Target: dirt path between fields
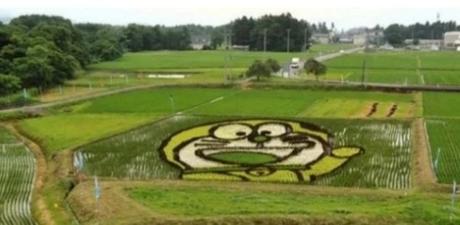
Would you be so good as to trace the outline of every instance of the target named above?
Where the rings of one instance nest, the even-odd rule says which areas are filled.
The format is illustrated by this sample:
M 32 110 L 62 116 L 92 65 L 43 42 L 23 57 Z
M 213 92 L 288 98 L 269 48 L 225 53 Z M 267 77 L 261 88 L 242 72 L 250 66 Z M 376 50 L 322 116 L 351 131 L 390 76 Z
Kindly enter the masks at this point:
M 420 79 L 421 84 L 424 85 L 425 85 L 425 82 L 424 77 L 421 71 L 422 64 L 421 60 L 419 56 L 416 56 L 417 67 L 416 72 L 417 75 Z
M 178 85 L 166 85 L 152 84 L 150 85 L 145 85 L 129 87 L 122 88 L 114 90 L 105 91 L 93 93 L 88 94 L 64 99 L 47 103 L 41 103 L 34 105 L 25 106 L 21 107 L 5 109 L 0 110 L 0 113 L 5 113 L 24 112 L 38 110 L 58 106 L 64 105 L 91 99 L 106 96 L 138 90 L 142 90 L 154 88 L 171 87 L 175 87 Z M 200 84 L 191 84 L 183 86 L 191 86 L 198 85 Z M 210 86 L 214 86 L 211 83 Z
M 34 218 L 39 224 L 56 225 L 51 215 L 41 194 L 43 189 L 46 178 L 47 165 L 45 157 L 42 150 L 39 145 L 24 136 L 15 128 L 13 124 L 9 123 L 3 125 L 13 134 L 30 149 L 34 155 L 36 160 L 36 175 L 35 182 L 33 190 L 32 205 L 32 211 Z
M 417 118 L 413 123 L 412 127 L 413 137 L 412 141 L 413 147 L 413 157 L 414 155 L 413 163 L 414 179 L 415 187 L 424 190 L 433 188 L 437 185 L 436 176 L 432 167 L 431 160 L 431 155 L 428 137 L 423 118 Z

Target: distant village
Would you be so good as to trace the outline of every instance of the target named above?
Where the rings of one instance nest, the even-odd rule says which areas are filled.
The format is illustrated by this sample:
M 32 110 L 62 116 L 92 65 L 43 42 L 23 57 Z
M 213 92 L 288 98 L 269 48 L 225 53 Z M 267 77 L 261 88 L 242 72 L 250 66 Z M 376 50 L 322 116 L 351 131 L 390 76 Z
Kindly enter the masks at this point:
M 336 43 L 347 44 L 352 44 L 358 46 L 362 46 L 370 48 L 378 48 L 388 50 L 393 50 L 397 49 L 396 47 L 391 45 L 385 41 L 384 28 L 379 27 L 370 29 L 366 28 L 356 28 L 341 32 L 333 31 L 326 33 L 313 33 L 310 39 L 313 44 L 332 44 Z M 404 45 L 406 49 L 415 50 L 428 51 L 451 50 L 460 51 L 460 31 L 450 31 L 444 33 L 441 39 L 404 39 Z M 211 37 L 208 35 L 192 35 L 192 47 L 195 49 L 203 49 L 203 46 L 210 45 L 211 41 Z M 233 45 L 223 46 L 223 48 L 230 48 L 234 50 L 249 50 L 248 46 L 231 44 Z M 228 43 L 228 41 L 224 41 L 224 43 Z
M 360 29 L 353 29 L 349 31 L 340 33 L 332 32 L 326 34 L 322 33 L 316 33 L 312 35 L 312 41 L 315 43 L 327 44 L 336 43 L 347 43 L 359 46 L 377 47 L 389 50 L 394 49 L 394 47 L 384 41 L 385 39 L 383 29 L 373 29 L 369 30 L 364 28 Z M 452 31 L 444 33 L 443 39 L 409 39 L 403 40 L 406 48 L 414 50 L 427 50 L 431 51 L 448 50 L 453 50 L 460 51 L 460 31 Z

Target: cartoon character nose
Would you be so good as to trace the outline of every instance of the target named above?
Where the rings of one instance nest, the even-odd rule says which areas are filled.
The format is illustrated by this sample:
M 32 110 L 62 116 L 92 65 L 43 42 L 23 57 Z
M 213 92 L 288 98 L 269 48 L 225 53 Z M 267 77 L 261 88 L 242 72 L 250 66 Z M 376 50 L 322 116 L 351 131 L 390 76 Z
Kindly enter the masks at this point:
M 255 135 L 257 136 L 253 137 L 251 141 L 258 143 L 263 143 L 268 141 L 269 139 L 269 137 L 262 135 Z

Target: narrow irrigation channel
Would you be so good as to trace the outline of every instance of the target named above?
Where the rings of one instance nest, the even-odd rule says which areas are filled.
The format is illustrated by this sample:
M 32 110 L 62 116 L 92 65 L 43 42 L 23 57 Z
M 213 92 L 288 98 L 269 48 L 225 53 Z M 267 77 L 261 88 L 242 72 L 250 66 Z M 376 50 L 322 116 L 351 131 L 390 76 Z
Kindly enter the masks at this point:
M 0 126 L 0 224 L 29 225 L 35 225 L 36 223 L 32 215 L 31 208 L 32 196 L 36 175 L 36 161 L 34 155 L 22 142 L 18 141 L 14 135 L 10 133 L 4 128 Z

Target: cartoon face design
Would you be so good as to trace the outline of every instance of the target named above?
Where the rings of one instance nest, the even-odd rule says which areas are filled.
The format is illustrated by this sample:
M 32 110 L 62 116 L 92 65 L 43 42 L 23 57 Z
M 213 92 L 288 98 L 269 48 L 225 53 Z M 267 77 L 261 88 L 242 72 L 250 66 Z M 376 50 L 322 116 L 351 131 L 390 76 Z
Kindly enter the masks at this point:
M 243 120 L 223 122 L 195 127 L 178 133 L 167 140 L 163 148 L 164 155 L 167 160 L 183 170 L 183 178 L 198 179 L 205 176 L 224 179 L 235 178 L 243 180 L 259 180 L 263 178 L 267 179 L 274 175 L 279 176 L 281 172 L 297 181 L 311 180 L 311 175 L 305 173 L 311 170 L 311 166 L 333 155 L 330 142 L 331 138 L 327 132 L 311 124 L 290 121 L 268 120 Z M 276 180 L 281 178 L 271 177 Z
M 178 159 L 190 168 L 215 168 L 215 169 L 239 166 L 276 165 L 306 165 L 318 159 L 325 151 L 325 147 L 318 138 L 306 134 L 293 132 L 291 126 L 285 123 L 273 122 L 259 124 L 255 126 L 245 123 L 236 123 L 220 124 L 215 126 L 210 129 L 209 136 L 201 137 L 186 144 L 178 154 Z

